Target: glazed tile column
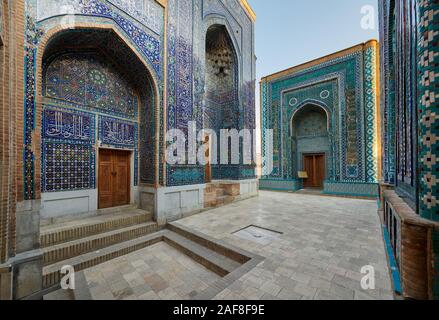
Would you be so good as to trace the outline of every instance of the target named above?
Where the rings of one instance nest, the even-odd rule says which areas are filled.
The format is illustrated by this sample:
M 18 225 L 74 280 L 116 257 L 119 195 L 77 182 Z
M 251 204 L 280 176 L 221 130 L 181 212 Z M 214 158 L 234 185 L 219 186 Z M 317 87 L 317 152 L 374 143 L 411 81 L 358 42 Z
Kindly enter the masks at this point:
M 420 189 L 420 207 L 419 209 L 421 217 L 431 220 L 439 221 L 439 104 L 439 89 L 438 85 L 439 75 L 439 5 L 438 0 L 418 0 L 418 15 L 419 19 L 418 32 L 418 99 L 419 127 L 420 138 L 419 145 Z M 431 255 L 430 264 L 431 272 L 432 276 L 430 288 L 430 294 L 432 298 L 439 299 L 439 228 L 432 228 L 430 236 L 431 237 L 429 250 Z
M 439 5 L 437 1 L 433 0 L 418 0 L 418 14 L 419 18 L 418 33 L 418 95 L 419 127 L 420 139 L 419 144 L 420 164 L 420 215 L 424 218 L 432 220 L 439 221 L 439 120 L 439 90 L 438 86 L 439 74 Z

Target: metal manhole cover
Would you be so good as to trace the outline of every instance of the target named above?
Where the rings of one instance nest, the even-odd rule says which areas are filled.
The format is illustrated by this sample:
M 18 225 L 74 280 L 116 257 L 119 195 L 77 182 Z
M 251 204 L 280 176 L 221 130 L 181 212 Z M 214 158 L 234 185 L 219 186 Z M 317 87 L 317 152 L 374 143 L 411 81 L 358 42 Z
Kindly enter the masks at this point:
M 255 226 L 251 225 L 253 226 L 250 226 L 233 233 L 235 235 L 243 239 L 249 240 L 260 244 L 265 245 L 272 243 L 274 241 L 282 235 L 282 233 L 280 232 L 275 231 Z

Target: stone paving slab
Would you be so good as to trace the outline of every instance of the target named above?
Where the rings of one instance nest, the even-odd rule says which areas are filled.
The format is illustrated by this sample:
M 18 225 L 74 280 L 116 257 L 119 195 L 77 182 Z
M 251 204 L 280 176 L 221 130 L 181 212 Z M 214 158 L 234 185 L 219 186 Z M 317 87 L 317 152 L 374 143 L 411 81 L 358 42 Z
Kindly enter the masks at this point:
M 139 251 L 83 271 L 89 287 L 91 295 L 94 300 L 153 300 L 158 299 L 171 300 L 190 299 L 207 288 L 221 277 L 203 267 L 193 260 L 164 242 L 161 242 Z M 123 272 L 125 268 L 133 272 Z M 156 268 L 157 264 L 161 268 Z
M 376 201 L 261 191 L 259 198 L 239 202 L 180 220 L 179 224 L 263 257 L 265 260 L 242 277 L 240 286 L 231 286 L 216 296 L 217 299 L 231 299 L 236 298 L 253 299 L 260 294 L 265 298 L 274 297 L 278 299 L 311 299 L 332 300 L 341 299 L 345 300 L 362 299 L 393 299 L 393 295 L 380 223 L 377 213 L 377 205 Z M 283 233 L 279 238 L 266 245 L 237 237 L 233 233 L 249 226 L 255 226 Z M 376 290 L 366 290 L 361 289 L 361 268 L 366 265 L 374 266 L 376 279 Z

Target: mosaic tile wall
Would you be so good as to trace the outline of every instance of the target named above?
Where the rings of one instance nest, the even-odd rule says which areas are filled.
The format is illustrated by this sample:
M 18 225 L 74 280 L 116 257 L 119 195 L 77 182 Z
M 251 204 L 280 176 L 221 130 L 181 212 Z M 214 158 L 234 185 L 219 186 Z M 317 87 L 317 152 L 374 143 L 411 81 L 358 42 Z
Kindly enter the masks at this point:
M 417 101 L 416 76 L 417 69 L 415 60 L 417 36 L 416 32 L 407 31 L 416 27 L 416 17 L 412 11 L 408 11 L 406 1 L 396 1 L 395 12 L 395 20 L 396 30 L 407 30 L 404 34 L 398 31 L 395 35 L 395 46 L 404 49 L 396 51 L 395 56 L 396 73 L 395 74 L 395 108 L 397 157 L 396 176 L 396 184 L 397 192 L 407 198 L 413 208 L 416 208 L 416 151 L 417 147 L 416 134 L 416 99 Z M 408 1 L 413 5 L 414 1 Z
M 51 0 L 38 1 L 32 0 L 26 0 L 27 19 L 26 50 L 25 64 L 26 70 L 26 96 L 25 113 L 26 117 L 25 136 L 25 150 L 24 154 L 25 166 L 25 186 L 24 195 L 25 199 L 34 199 L 36 190 L 35 179 L 35 155 L 32 146 L 34 142 L 32 141 L 33 133 L 40 126 L 36 122 L 36 59 L 38 45 L 46 30 L 65 22 L 58 16 L 67 13 L 78 14 L 76 21 L 109 24 L 113 26 L 125 36 L 131 46 L 136 49 L 139 55 L 143 56 L 151 71 L 159 89 L 160 105 L 161 101 L 163 70 L 163 49 L 161 45 L 164 35 L 156 32 L 162 32 L 164 28 L 158 28 L 161 22 L 163 27 L 164 9 L 160 8 L 161 12 L 152 20 L 132 19 L 122 6 L 117 6 L 116 0 L 112 2 L 93 0 L 67 0 L 62 6 L 59 1 Z M 134 105 L 130 105 L 129 92 L 127 92 L 124 106 L 118 104 L 119 110 L 113 107 L 113 115 L 124 116 L 128 114 L 131 119 L 138 117 Z M 120 88 L 113 87 L 111 90 L 107 87 L 107 92 L 98 92 L 90 85 L 89 96 L 106 97 L 109 91 L 116 90 L 120 91 Z M 100 107 L 102 112 L 106 112 L 105 103 L 111 104 L 113 101 L 103 101 L 106 99 L 97 99 L 95 106 Z M 71 98 L 70 92 L 52 92 L 61 95 L 51 98 Z M 154 176 L 155 168 L 147 175 L 148 181 L 154 182 Z M 155 126 L 149 126 L 150 137 L 155 139 Z M 81 91 L 81 84 L 76 83 L 77 94 Z M 154 146 L 148 146 L 147 150 L 154 152 Z M 138 150 L 135 150 L 135 160 L 139 158 Z M 135 172 L 137 173 L 138 161 L 135 161 Z M 122 102 L 115 97 L 114 103 Z M 135 178 L 137 184 L 138 177 L 136 173 Z M 84 98 L 87 102 L 87 91 Z M 159 135 L 163 138 L 163 131 Z M 150 155 L 143 158 L 152 158 Z M 154 142 L 150 138 L 148 142 Z M 46 183 L 43 178 L 42 184 Z
M 168 97 L 167 124 L 168 128 L 177 128 L 187 132 L 187 121 L 195 121 L 199 129 L 212 124 L 204 121 L 209 111 L 206 107 L 206 62 L 206 37 L 209 27 L 213 25 L 225 26 L 238 57 L 238 79 L 237 86 L 239 105 L 239 120 L 236 124 L 238 128 L 255 128 L 254 85 L 255 81 L 253 23 L 237 0 L 178 0 L 169 0 L 168 5 Z M 173 186 L 205 183 L 204 168 L 197 165 L 167 165 L 167 185 Z M 213 175 L 216 179 L 247 179 L 255 177 L 255 166 L 222 166 L 221 170 L 212 167 Z M 217 125 L 226 128 L 227 120 Z
M 153 0 L 135 0 L 130 2 L 115 0 L 26 0 L 26 53 L 25 62 L 26 76 L 25 129 L 24 174 L 25 180 L 24 199 L 33 199 L 39 189 L 35 184 L 35 157 L 33 135 L 40 125 L 36 122 L 37 72 L 36 60 L 41 40 L 51 28 L 70 22 L 89 23 L 111 26 L 117 30 L 128 44 L 148 65 L 157 88 L 159 110 L 154 113 L 154 118 L 146 123 L 144 119 L 140 119 L 140 126 L 133 131 L 142 145 L 134 157 L 140 160 L 140 172 L 149 171 L 148 175 L 141 175 L 140 182 L 153 184 L 157 181 L 163 185 L 184 185 L 204 183 L 204 168 L 199 166 L 185 165 L 165 168 L 163 163 L 164 145 L 164 133 L 167 128 L 176 128 L 185 129 L 187 122 L 193 120 L 197 122 L 199 128 L 203 127 L 203 108 L 205 72 L 205 41 L 208 26 L 218 23 L 227 27 L 238 56 L 239 72 L 237 85 L 239 105 L 239 127 L 255 128 L 254 94 L 255 87 L 254 24 L 238 0 L 168 0 L 168 16 L 167 35 L 164 34 L 165 9 Z M 62 84 L 48 82 L 46 89 L 48 96 L 55 100 L 69 102 L 67 108 L 79 104 L 84 111 L 98 110 L 103 113 L 113 102 L 119 106 L 119 110 L 113 109 L 112 117 L 122 117 L 124 121 L 142 118 L 142 113 L 136 115 L 131 92 L 125 92 L 121 100 L 110 92 L 119 89 L 115 87 L 107 92 L 98 92 L 92 87 L 85 87 L 83 83 L 74 82 L 76 74 L 71 74 L 72 78 L 68 79 Z M 116 137 L 108 131 L 96 130 L 108 143 L 116 138 L 122 137 L 123 142 L 115 145 L 126 146 L 131 143 L 133 128 L 113 123 L 113 128 L 125 128 L 124 133 Z M 254 166 L 243 166 L 235 170 L 230 170 L 228 178 L 255 178 Z M 158 170 L 160 177 L 156 177 L 156 150 L 150 143 L 155 144 L 157 136 L 162 170 Z M 164 69 L 164 40 L 166 36 L 168 41 L 167 70 Z M 167 105 L 164 104 L 165 77 L 167 81 Z M 89 74 L 98 84 L 101 74 Z M 104 118 L 96 117 L 97 125 L 105 123 Z M 155 130 L 157 120 L 159 125 L 158 136 Z M 66 14 L 74 15 L 74 21 L 70 20 Z M 147 95 L 156 97 L 152 90 Z M 95 98 L 94 103 L 89 104 L 91 98 Z M 76 94 L 72 94 L 69 90 L 76 90 Z
M 418 25 L 417 42 L 413 44 L 417 46 L 417 59 L 418 77 L 417 81 L 418 123 L 418 129 L 419 135 L 418 139 L 419 151 L 418 159 L 420 168 L 419 189 L 419 210 L 422 217 L 430 220 L 439 221 L 439 128 L 439 88 L 438 84 L 439 72 L 439 2 L 436 0 L 417 0 L 417 9 Z M 439 299 L 439 231 L 437 227 L 432 233 L 433 255 L 433 276 L 432 290 L 433 298 Z
M 94 148 L 95 138 L 95 124 L 96 118 L 94 114 L 45 105 L 42 120 L 42 164 L 42 192 L 69 191 L 74 190 L 93 189 L 95 186 L 95 152 Z
M 421 217 L 439 222 L 438 188 L 439 156 L 438 140 L 439 132 L 439 110 L 438 106 L 439 92 L 437 81 L 439 67 L 439 2 L 434 0 L 387 0 L 380 2 L 380 31 L 383 42 L 381 53 L 383 57 L 381 67 L 384 74 L 382 78 L 383 136 L 383 175 L 388 183 L 394 184 L 397 192 Z M 432 291 L 434 298 L 438 299 L 439 285 L 438 259 L 439 257 L 437 229 L 432 235 L 433 255 L 433 276 Z
M 375 183 L 346 183 L 340 182 L 326 181 L 324 184 L 324 194 L 341 195 L 348 195 L 362 197 L 378 197 L 379 192 L 378 191 L 378 185 Z
M 398 1 L 383 1 L 380 5 L 380 17 L 381 21 L 380 30 L 384 42 L 381 50 L 383 74 L 387 75 L 382 77 L 383 133 L 383 175 L 388 183 L 395 184 L 397 192 L 405 198 L 409 205 L 425 218 L 439 221 L 438 198 L 438 150 L 437 146 L 439 132 L 436 125 L 439 120 L 437 100 L 439 93 L 436 82 L 438 72 L 438 44 L 439 30 L 438 15 L 439 5 L 436 1 L 400 0 Z M 393 161 L 397 164 L 392 166 Z
M 420 213 L 422 217 L 433 220 L 439 221 L 439 102 L 439 88 L 438 84 L 439 80 L 439 5 L 438 1 L 417 1 L 418 5 L 419 28 L 418 31 L 418 63 L 419 75 L 417 84 L 419 121 L 419 138 L 420 192 L 419 200 L 420 204 Z
M 394 7 L 395 1 L 379 1 L 380 33 L 380 40 L 381 44 L 380 48 L 381 80 L 381 103 L 382 135 L 381 139 L 382 145 L 382 170 L 383 182 L 390 184 L 395 184 L 396 178 L 396 142 L 394 138 L 395 134 L 395 73 L 394 52 L 396 28 L 394 14 Z
M 54 62 L 49 62 L 46 71 L 44 91 L 45 96 L 73 103 L 81 106 L 82 108 L 95 109 L 100 112 L 112 114 L 119 116 L 135 119 L 138 113 L 138 99 L 134 91 L 122 77 L 110 66 L 106 62 L 101 60 L 96 54 L 67 54 L 56 58 Z
M 240 130 L 240 116 L 238 96 L 238 66 L 236 54 L 226 29 L 214 26 L 208 29 L 206 39 L 205 85 L 206 89 L 204 102 L 203 121 L 205 128 L 209 128 L 215 131 L 220 138 L 220 129 L 235 129 Z M 213 180 L 239 177 L 239 165 L 231 165 L 231 144 L 229 144 L 228 151 L 230 165 L 225 165 L 221 164 L 221 146 L 218 142 L 217 159 L 218 165 L 213 166 L 212 174 Z
M 261 179 L 263 180 L 260 180 L 260 184 L 259 188 L 262 190 L 271 190 L 288 191 L 292 191 L 292 192 L 300 190 L 302 187 L 300 180 L 290 180 L 292 181 L 284 180 L 278 181 L 280 180 Z
M 58 56 L 48 61 L 44 70 L 44 96 L 49 99 L 51 103 L 66 106 L 60 107 L 55 107 L 45 104 L 42 119 L 42 192 L 66 191 L 94 189 L 96 185 L 95 168 L 96 148 L 95 144 L 96 140 L 100 141 L 100 146 L 133 150 L 135 159 L 134 174 L 135 186 L 138 182 L 138 126 L 139 98 L 132 87 L 123 76 L 117 73 L 113 67 L 94 53 L 79 53 Z M 115 116 L 124 117 L 125 120 L 115 118 Z M 78 111 L 86 109 L 90 112 Z
M 377 68 L 377 47 L 369 44 L 364 50 L 360 48 L 335 58 L 328 58 L 323 62 L 295 72 L 285 73 L 277 77 L 263 79 L 261 86 L 263 128 L 273 129 L 274 155 L 273 161 L 274 169 L 271 175 L 264 177 L 268 179 L 286 180 L 295 179 L 297 173 L 292 148 L 290 127 L 293 116 L 298 110 L 311 104 L 325 110 L 329 118 L 330 153 L 328 157 L 332 160 L 327 170 L 329 181 L 353 183 L 378 183 L 378 174 L 377 151 L 376 145 L 377 107 L 375 91 Z M 267 144 L 263 140 L 263 152 Z
M 316 136 L 325 135 L 327 134 L 327 123 L 326 114 L 323 112 L 318 112 L 315 111 L 304 114 L 295 120 L 295 125 L 292 127 L 296 129 L 295 135 L 302 137 Z

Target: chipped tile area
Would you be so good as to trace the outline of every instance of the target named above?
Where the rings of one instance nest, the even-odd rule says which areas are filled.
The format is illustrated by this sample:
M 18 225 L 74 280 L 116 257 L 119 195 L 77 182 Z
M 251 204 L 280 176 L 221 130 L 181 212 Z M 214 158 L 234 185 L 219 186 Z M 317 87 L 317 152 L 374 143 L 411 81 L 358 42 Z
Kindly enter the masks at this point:
M 219 276 L 205 268 L 190 258 L 163 242 L 162 242 L 120 258 L 105 263 L 84 271 L 84 272 L 93 300 L 187 300 L 192 298 L 203 291 L 220 278 Z
M 303 299 L 331 300 L 374 299 L 393 299 L 391 284 L 379 218 L 377 214 L 377 205 L 374 201 L 261 191 L 259 198 L 243 201 L 180 220 L 179 224 L 266 258 L 260 264 L 217 295 L 215 299 L 286 299 L 290 300 Z M 266 244 L 257 243 L 252 239 L 244 239 L 233 234 L 237 230 L 245 228 L 250 225 L 257 226 L 271 230 L 282 232 L 278 239 Z M 361 268 L 366 265 L 371 265 L 375 268 L 376 284 L 375 290 L 362 290 L 361 285 Z

